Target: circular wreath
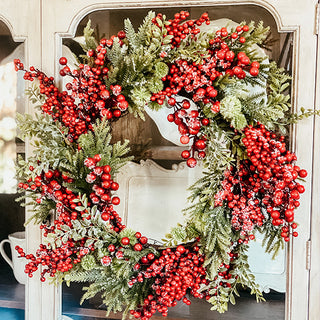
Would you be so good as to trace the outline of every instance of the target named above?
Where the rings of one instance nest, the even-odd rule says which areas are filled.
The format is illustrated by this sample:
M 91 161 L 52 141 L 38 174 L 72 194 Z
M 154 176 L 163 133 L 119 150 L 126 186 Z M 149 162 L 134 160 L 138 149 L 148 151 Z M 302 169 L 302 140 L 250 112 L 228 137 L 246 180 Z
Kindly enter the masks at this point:
M 213 33 L 209 30 L 210 20 L 206 12 L 197 20 L 189 19 L 189 12 L 182 11 L 169 20 L 163 15 L 150 12 L 136 32 L 128 18 L 124 22 L 124 30 L 108 39 L 103 38 L 97 43 L 89 23 L 84 30 L 85 41 L 82 47 L 87 54 L 79 56 L 78 67 L 71 71 L 66 57 L 60 58 L 60 75 L 70 79 L 64 92 L 56 86 L 53 79 L 34 67 L 26 71 L 20 60 L 15 60 L 16 70 L 24 70 L 24 79 L 37 82 L 27 90 L 31 100 L 41 112 L 33 117 L 27 114 L 18 116 L 19 125 L 23 138 L 30 137 L 34 147 L 34 154 L 26 160 L 20 159 L 18 165 L 19 187 L 34 209 L 34 221 L 39 224 L 46 239 L 33 256 L 17 248 L 21 256 L 30 260 L 24 270 L 31 278 L 41 265 L 41 282 L 48 276 L 59 282 L 70 281 L 90 282 L 82 299 L 88 299 L 100 292 L 109 312 L 123 311 L 143 320 L 149 319 L 157 310 L 166 317 L 169 308 L 180 300 L 189 305 L 189 296 L 207 300 L 215 311 L 225 312 L 229 301 L 233 304 L 238 285 L 248 286 L 260 301 L 263 297 L 248 266 L 246 252 L 257 231 L 263 234 L 266 251 L 275 254 L 291 236 L 297 236 L 294 211 L 305 188 L 297 181 L 307 176 L 307 172 L 294 164 L 296 156 L 286 148 L 285 128 L 305 115 L 290 114 L 289 96 L 285 93 L 291 79 L 258 49 L 269 32 L 262 24 L 241 24 L 233 28 L 222 28 Z M 172 230 L 163 246 L 152 245 L 145 236 L 125 226 L 115 208 L 120 202 L 115 174 L 132 158 L 128 156 L 128 141 L 111 144 L 111 123 L 130 112 L 143 118 L 145 108 L 156 110 L 169 107 L 168 121 L 176 125 L 181 136 L 180 142 L 187 146 L 181 155 L 191 169 L 200 160 L 203 164 L 203 176 L 191 188 L 190 207 L 185 210 L 186 220 Z

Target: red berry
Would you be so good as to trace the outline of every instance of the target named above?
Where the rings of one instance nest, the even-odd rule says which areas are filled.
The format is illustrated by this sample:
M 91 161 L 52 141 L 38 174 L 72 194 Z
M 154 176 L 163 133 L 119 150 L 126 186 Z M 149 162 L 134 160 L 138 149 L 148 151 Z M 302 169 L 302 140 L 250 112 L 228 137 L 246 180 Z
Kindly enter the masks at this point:
M 249 31 L 249 26 L 248 25 L 244 25 L 242 28 L 243 31 L 245 32 Z
M 67 59 L 65 57 L 61 57 L 59 60 L 59 63 L 62 65 L 66 65 L 67 63 Z
M 190 157 L 190 152 L 188 150 L 184 150 L 184 152 L 183 150 L 181 154 L 182 158 L 187 159 Z
M 173 122 L 175 119 L 174 115 L 173 114 L 169 114 L 167 117 L 167 119 L 169 122 Z
M 254 61 L 251 63 L 251 67 L 258 68 L 259 70 L 260 66 L 260 63 L 256 61 Z
M 101 214 L 101 216 L 102 220 L 107 221 L 108 221 L 110 217 L 108 213 L 104 212 Z
M 150 261 L 154 260 L 155 257 L 153 253 L 149 253 L 147 256 L 147 259 Z
M 114 252 L 115 250 L 115 245 L 111 244 L 108 246 L 108 251 L 110 252 Z
M 195 146 L 197 149 L 201 150 L 206 148 L 206 144 L 204 140 L 200 139 L 196 141 Z
M 176 248 L 176 252 L 177 251 L 182 254 L 184 253 L 186 249 L 184 249 L 186 248 L 181 245 L 180 245 Z
M 303 185 L 299 185 L 298 184 L 297 189 L 299 193 L 304 193 L 305 191 L 305 187 Z
M 251 75 L 253 76 L 257 76 L 259 73 L 259 69 L 254 67 L 251 67 L 250 72 Z
M 194 158 L 192 157 L 188 159 L 187 162 L 188 167 L 193 168 L 196 166 L 197 162 L 198 161 Z
M 96 163 L 100 161 L 101 161 L 101 155 L 100 154 L 96 154 L 96 156 L 95 154 L 93 158 Z
M 126 246 L 127 245 L 131 244 L 130 243 L 130 239 L 127 237 L 125 237 L 121 239 L 121 244 Z
M 113 111 L 113 115 L 117 118 L 121 116 L 121 111 L 118 109 L 117 109 Z
M 106 173 L 110 173 L 111 169 L 112 168 L 108 165 L 107 165 L 103 167 L 103 171 Z
M 135 235 L 135 236 L 137 239 L 141 238 L 141 233 L 140 232 L 136 232 Z
M 298 173 L 301 178 L 303 178 L 307 177 L 307 171 L 303 169 L 298 172 Z
M 143 247 L 142 246 L 140 243 L 136 243 L 134 246 L 134 250 L 137 251 L 141 251 Z
M 180 142 L 183 144 L 188 144 L 190 140 L 188 136 L 186 135 L 184 135 L 180 137 Z
M 147 243 L 148 242 L 148 238 L 144 237 L 141 237 L 139 240 L 142 245 L 143 243 L 143 245 Z
M 150 261 L 146 258 L 148 257 L 145 257 L 145 256 L 141 258 L 141 262 L 144 264 L 148 263 Z

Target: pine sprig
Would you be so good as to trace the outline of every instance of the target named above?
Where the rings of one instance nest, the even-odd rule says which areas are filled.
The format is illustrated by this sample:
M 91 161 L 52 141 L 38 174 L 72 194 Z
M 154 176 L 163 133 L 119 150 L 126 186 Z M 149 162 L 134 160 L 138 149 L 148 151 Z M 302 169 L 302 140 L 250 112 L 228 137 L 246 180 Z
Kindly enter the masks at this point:
M 139 39 L 139 44 L 142 45 L 146 42 L 149 40 L 147 40 L 152 34 L 152 25 L 153 27 L 152 19 L 155 18 L 155 12 L 153 11 L 149 11 L 147 15 L 144 19 L 143 22 L 138 29 L 137 35 L 137 39 Z
M 126 35 L 126 39 L 128 42 L 128 48 L 129 48 L 128 52 L 130 53 L 134 52 L 138 48 L 140 44 L 138 38 L 138 37 L 130 20 L 131 19 L 125 19 L 124 22 L 124 28 Z
M 235 295 L 239 297 L 238 288 L 239 284 L 244 288 L 250 287 L 252 294 L 256 295 L 257 302 L 265 301 L 258 285 L 256 284 L 254 275 L 251 273 L 248 262 L 248 257 L 246 253 L 248 249 L 248 245 L 239 245 L 233 252 L 239 256 L 230 264 L 231 271 L 229 273 L 235 276 L 230 279 L 226 280 L 218 276 L 210 285 L 211 290 L 210 291 L 211 297 L 208 302 L 212 304 L 211 310 L 215 310 L 219 312 L 219 313 L 223 313 L 227 311 L 229 302 L 235 305 Z M 229 286 L 225 287 L 219 285 L 221 280 L 229 284 Z M 223 268 L 218 271 L 223 273 L 224 269 Z
M 230 259 L 229 253 L 231 249 L 231 238 L 232 232 L 230 220 L 226 217 L 226 209 L 223 207 L 216 207 L 207 212 L 204 212 L 203 219 L 202 229 L 204 229 L 203 232 L 201 240 L 202 246 L 203 244 L 202 250 L 206 257 L 204 264 L 206 266 L 208 279 L 213 280 L 219 270 L 219 266 L 223 263 L 229 263 Z M 209 224 L 204 228 L 203 227 L 204 222 Z
M 91 20 L 89 19 L 87 24 L 85 28 L 83 29 L 84 43 L 85 44 L 80 44 L 84 51 L 85 52 L 86 52 L 91 49 L 91 50 L 95 50 L 95 49 L 99 43 L 97 42 L 94 30 L 91 26 Z
M 18 127 L 21 133 L 20 136 L 23 140 L 27 138 L 31 140 L 31 144 L 34 148 L 34 156 L 30 157 L 27 162 L 21 158 L 19 159 L 17 169 L 17 176 L 22 180 L 26 172 L 29 172 L 29 166 L 34 164 L 35 169 L 31 174 L 32 178 L 39 174 L 43 171 L 47 171 L 50 166 L 53 169 L 57 168 L 59 164 L 65 161 L 65 154 L 67 150 L 72 150 L 72 146 L 68 142 L 65 135 L 62 131 L 59 124 L 54 122 L 48 115 L 42 115 L 36 114 L 34 119 L 31 115 L 25 114 L 26 115 L 17 114 L 17 119 Z
M 268 35 L 270 31 L 270 27 L 264 27 L 263 22 L 264 21 L 260 21 L 256 26 L 252 20 L 249 24 L 249 31 L 244 33 L 245 39 L 246 37 L 246 41 L 243 45 L 243 48 L 251 50 L 249 49 L 254 45 L 261 45 Z M 242 23 L 243 25 L 246 23 Z
M 259 230 L 263 235 L 264 233 L 264 237 L 262 241 L 262 245 L 265 249 L 266 254 L 267 253 L 272 254 L 272 259 L 275 259 L 279 252 L 285 248 L 283 237 L 282 239 L 281 234 L 281 229 L 275 228 L 269 220 L 264 226 L 264 228 Z

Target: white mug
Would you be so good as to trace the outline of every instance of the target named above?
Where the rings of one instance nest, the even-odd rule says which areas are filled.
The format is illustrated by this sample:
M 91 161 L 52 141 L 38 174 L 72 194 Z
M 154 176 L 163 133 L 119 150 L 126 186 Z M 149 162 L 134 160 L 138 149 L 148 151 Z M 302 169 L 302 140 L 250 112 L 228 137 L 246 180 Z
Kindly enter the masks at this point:
M 24 271 L 26 260 L 22 258 L 19 258 L 19 254 L 15 248 L 17 245 L 25 250 L 26 244 L 25 236 L 25 232 L 24 231 L 22 232 L 17 232 L 13 233 L 8 236 L 8 239 L 2 240 L 0 243 L 0 252 L 5 261 L 8 263 L 13 270 L 14 275 L 17 281 L 22 284 L 26 284 L 27 278 L 27 276 Z M 4 249 L 5 242 L 10 244 L 12 256 L 12 260 L 8 257 Z

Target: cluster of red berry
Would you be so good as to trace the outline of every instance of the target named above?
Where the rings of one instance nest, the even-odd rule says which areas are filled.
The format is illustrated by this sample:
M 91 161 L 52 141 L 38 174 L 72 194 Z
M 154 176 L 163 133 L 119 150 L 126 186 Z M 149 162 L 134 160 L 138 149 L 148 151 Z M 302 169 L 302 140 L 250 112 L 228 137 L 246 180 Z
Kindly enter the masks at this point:
M 162 251 L 161 256 L 152 262 L 152 263 L 147 269 L 131 280 L 132 285 L 136 281 L 141 282 L 151 277 L 155 279 L 152 290 L 144 301 L 144 304 L 137 309 L 129 312 L 136 318 L 141 318 L 141 320 L 148 320 L 156 311 L 161 312 L 163 316 L 167 316 L 168 308 L 177 305 L 177 300 L 181 300 L 188 305 L 192 302 L 186 296 L 187 292 L 194 297 L 201 298 L 209 297 L 206 291 L 199 293 L 200 285 L 207 284 L 205 267 L 203 267 L 204 257 L 198 254 L 199 247 L 195 246 L 187 249 L 180 244 L 177 248 L 173 249 L 168 248 Z
M 182 134 L 181 142 L 187 144 L 191 137 L 194 141 L 190 150 L 185 150 L 182 155 L 183 159 L 188 159 L 187 164 L 191 167 L 195 166 L 197 162 L 194 156 L 195 151 L 199 151 L 198 156 L 201 160 L 205 155 L 205 141 L 197 136 L 202 126 L 208 125 L 209 121 L 204 115 L 200 107 L 187 113 L 186 109 L 190 109 L 190 104 L 187 99 L 181 103 L 176 100 L 175 96 L 179 93 L 185 96 L 190 96 L 194 102 L 202 103 L 207 106 L 209 106 L 212 113 L 218 113 L 220 109 L 219 93 L 214 86 L 214 81 L 220 76 L 227 74 L 242 79 L 247 76 L 246 70 L 253 76 L 257 76 L 259 73 L 260 64 L 256 61 L 251 62 L 249 58 L 245 53 L 241 51 L 237 53 L 231 50 L 228 44 L 237 41 L 244 43 L 245 37 L 239 35 L 250 30 L 247 25 L 237 27 L 235 32 L 230 35 L 225 27 L 217 31 L 215 38 L 209 40 L 208 49 L 208 53 L 209 57 L 204 59 L 201 63 L 191 62 L 184 60 L 178 60 L 169 66 L 169 73 L 162 79 L 164 82 L 164 89 L 159 92 L 152 95 L 151 100 L 156 102 L 161 105 L 167 100 L 169 106 L 174 107 L 174 112 L 168 116 L 168 121 L 173 122 L 178 125 L 179 132 Z M 205 18 L 195 21 L 191 20 L 193 26 L 202 24 Z M 188 22 L 185 27 L 188 29 Z
M 225 27 L 217 31 L 214 39 L 209 40 L 210 48 L 211 55 L 215 56 L 218 60 L 217 68 L 220 69 L 225 70 L 225 73 L 231 76 L 236 75 L 239 79 L 243 79 L 247 76 L 245 71 L 249 71 L 252 76 L 257 76 L 259 73 L 260 64 L 256 61 L 251 62 L 249 58 L 244 51 L 240 51 L 236 54 L 234 51 L 230 50 L 230 45 L 234 45 L 237 41 L 241 44 L 246 43 L 246 33 L 250 30 L 249 26 L 245 25 L 243 26 L 237 26 L 235 32 L 230 34 Z
M 25 254 L 24 250 L 20 247 L 16 245 L 16 249 L 20 255 L 20 257 L 24 257 L 31 261 L 25 265 L 25 273 L 27 273 L 29 277 L 33 277 L 33 273 L 37 271 L 40 265 L 42 266 L 42 270 L 40 279 L 43 283 L 46 279 L 45 277 L 47 273 L 50 277 L 54 277 L 57 271 L 62 272 L 66 272 L 73 268 L 76 264 L 81 262 L 81 259 L 93 250 L 94 250 L 93 245 L 85 246 L 86 239 L 81 239 L 80 241 L 76 242 L 69 238 L 66 242 L 55 248 L 50 247 L 43 244 L 40 244 L 39 248 L 36 252 L 36 257 L 32 254 Z
M 254 238 L 252 231 L 256 225 L 261 226 L 270 216 L 273 226 L 282 226 L 282 231 L 281 235 L 285 241 L 289 241 L 290 227 L 294 230 L 297 226 L 294 222 L 294 209 L 300 205 L 299 199 L 301 194 L 305 191 L 304 187 L 296 181 L 298 177 L 305 178 L 307 174 L 306 170 L 300 168 L 292 163 L 296 160 L 295 154 L 287 150 L 283 136 L 278 139 L 276 135 L 268 130 L 262 125 L 258 125 L 257 127 L 247 126 L 244 132 L 245 136 L 242 141 L 246 148 L 249 159 L 242 161 L 238 168 L 232 168 L 225 173 L 225 179 L 222 183 L 223 188 L 216 196 L 216 205 L 222 205 L 222 201 L 226 200 L 232 213 L 232 224 L 235 230 L 240 230 L 241 237 L 238 241 L 247 241 Z M 297 232 L 292 232 L 292 236 L 298 236 Z
M 185 20 L 190 16 L 189 12 L 185 11 L 180 11 L 182 12 L 174 14 L 174 19 L 168 19 L 166 26 L 167 34 L 174 36 L 171 40 L 171 49 L 175 48 L 180 46 L 181 41 L 187 37 L 189 34 L 191 38 L 196 36 L 201 31 L 198 27 L 202 25 L 203 23 L 210 24 L 210 20 L 208 14 L 209 13 L 203 13 L 199 19 L 195 20 L 190 20 L 183 22 Z M 158 20 L 163 21 L 163 16 L 160 12 L 155 18 L 151 21 L 160 28 L 163 27 L 158 24 Z
M 19 187 L 27 190 L 31 190 L 41 195 L 35 200 L 40 204 L 42 199 L 46 198 L 56 202 L 56 211 L 57 217 L 54 221 L 54 225 L 50 226 L 43 224 L 39 227 L 44 230 L 43 234 L 45 238 L 50 234 L 55 234 L 57 230 L 61 230 L 64 225 L 71 229 L 73 228 L 72 221 L 78 218 L 79 214 L 83 219 L 87 219 L 87 215 L 85 211 L 79 212 L 75 210 L 77 206 L 75 200 L 79 198 L 70 190 L 62 185 L 65 182 L 72 183 L 72 179 L 56 170 L 49 170 L 37 176 L 33 180 L 29 178 L 28 183 L 19 183 Z M 21 257 L 26 257 L 26 259 L 31 260 L 25 267 L 25 271 L 31 278 L 39 265 L 46 266 L 41 273 L 41 281 L 45 281 L 45 274 L 48 273 L 52 278 L 57 271 L 65 272 L 71 269 L 73 265 L 81 261 L 81 257 L 85 255 L 83 250 L 84 248 L 85 238 L 77 244 L 70 238 L 66 242 L 56 248 L 50 248 L 42 244 L 36 253 L 36 257 L 31 254 L 25 254 L 21 248 L 16 248 Z M 35 169 L 30 165 L 30 172 Z
M 73 229 L 72 221 L 77 219 L 88 220 L 92 219 L 87 210 L 78 211 L 79 196 L 63 185 L 66 183 L 71 183 L 73 180 L 65 174 L 55 170 L 49 170 L 37 176 L 33 179 L 31 178 L 25 183 L 19 183 L 19 187 L 26 190 L 30 190 L 41 195 L 35 200 L 40 204 L 44 198 L 52 200 L 56 203 L 56 217 L 53 227 L 43 224 L 39 227 L 43 230 L 43 234 L 46 238 L 50 234 L 55 234 L 57 230 L 63 230 L 64 226 L 68 226 L 69 230 Z M 119 185 L 110 178 L 111 167 L 108 165 L 102 166 L 98 166 L 98 162 L 102 160 L 100 155 L 94 155 L 94 157 L 85 159 L 84 165 L 92 171 L 88 173 L 86 180 L 93 191 L 90 195 L 91 203 L 89 201 L 87 206 L 97 205 L 102 219 L 109 222 L 110 226 L 114 231 L 119 232 L 126 227 L 121 222 L 121 218 L 113 209 L 113 205 L 119 204 L 120 200 L 117 196 L 112 197 L 111 192 L 118 190 Z M 86 239 L 85 237 L 80 241 L 75 241 L 70 238 L 55 249 L 45 246 L 41 246 L 37 253 L 37 259 L 32 255 L 25 255 L 21 249 L 17 249 L 19 254 L 32 261 L 26 265 L 25 272 L 31 276 L 38 268 L 39 263 L 48 267 L 42 273 L 41 278 L 44 282 L 44 276 L 47 272 L 52 276 L 57 270 L 63 272 L 70 270 L 74 264 L 80 262 L 82 257 L 87 254 L 93 249 L 93 245 L 84 248 Z M 146 243 L 146 238 L 142 237 L 141 243 Z M 34 167 L 30 166 L 30 171 L 34 171 Z M 122 255 L 119 252 L 118 256 Z
M 70 219 L 76 219 L 79 213 L 73 211 L 77 205 L 73 202 L 77 197 L 74 193 L 63 185 L 66 183 L 71 183 L 73 179 L 57 170 L 50 170 L 50 168 L 47 172 L 43 172 L 39 175 L 35 176 L 34 180 L 30 177 L 26 183 L 19 183 L 18 187 L 26 190 L 30 190 L 34 192 L 40 194 L 36 200 L 39 205 L 42 201 L 42 199 L 50 199 L 56 202 L 56 203 L 60 203 L 64 206 L 71 209 Z M 33 172 L 34 167 L 30 165 L 29 170 Z M 63 221 L 69 225 L 71 225 L 70 220 Z
M 80 98 L 80 102 L 77 107 L 86 115 L 86 122 L 93 122 L 97 118 L 107 117 L 109 119 L 118 118 L 127 110 L 128 106 L 125 96 L 121 93 L 123 88 L 119 85 L 112 85 L 108 89 L 104 82 L 104 77 L 108 77 L 109 70 L 106 66 L 109 61 L 106 57 L 107 50 L 106 48 L 110 43 L 105 39 L 101 39 L 100 42 L 95 51 L 89 50 L 86 54 L 93 59 L 93 66 L 79 64 L 79 69 L 73 70 L 72 73 L 67 65 L 61 69 L 60 74 L 63 76 L 68 75 L 73 78 L 72 82 L 66 84 L 66 89 L 72 91 L 71 96 Z M 63 56 L 59 61 L 61 65 L 66 65 L 67 61 Z
M 120 201 L 120 198 L 116 196 L 112 196 L 111 192 L 119 190 L 119 184 L 111 179 L 111 168 L 109 165 L 101 166 L 97 165 L 101 160 L 101 155 L 98 154 L 91 158 L 90 157 L 85 159 L 84 164 L 90 171 L 87 175 L 85 180 L 89 184 L 92 191 L 89 196 L 93 204 L 97 206 L 101 213 L 101 218 L 105 221 L 109 221 L 112 228 L 117 232 L 119 232 L 126 227 L 121 223 L 122 219 L 113 208 L 113 205 L 119 205 Z
M 67 59 L 63 57 L 59 60 L 64 67 L 59 71 L 62 76 L 68 75 L 73 78 L 72 82 L 66 84 L 66 89 L 71 91 L 70 95 L 66 91 L 60 92 L 58 88 L 54 85 L 54 81 L 53 77 L 48 77 L 42 72 L 30 66 L 30 71 L 25 70 L 23 65 L 18 58 L 14 60 L 16 70 L 21 70 L 25 71 L 24 79 L 32 81 L 35 79 L 39 80 L 40 93 L 46 96 L 46 100 L 41 107 L 42 111 L 52 116 L 55 121 L 59 121 L 62 125 L 68 128 L 68 139 L 72 142 L 78 139 L 79 136 L 92 129 L 92 125 L 96 120 L 105 117 L 109 119 L 115 119 L 120 117 L 122 113 L 126 111 L 128 106 L 125 96 L 121 94 L 122 88 L 118 85 L 114 85 L 107 89 L 103 79 L 108 73 L 108 69 L 103 66 L 105 59 L 100 57 L 102 51 L 105 55 L 106 49 L 99 45 L 96 50 L 98 55 L 101 59 L 98 58 L 93 61 L 96 63 L 92 68 L 88 65 L 79 64 L 79 68 L 71 71 L 67 65 Z
M 136 240 L 134 245 L 132 245 L 130 240 L 129 237 L 124 237 L 120 239 L 120 242 L 117 247 L 115 244 L 109 244 L 107 248 L 108 252 L 108 254 L 101 258 L 101 261 L 100 261 L 103 266 L 107 266 L 111 264 L 113 258 L 120 259 L 124 258 L 124 248 L 127 249 L 132 247 L 134 251 L 140 251 L 147 246 L 148 240 L 149 239 L 143 236 L 142 236 L 140 232 L 136 232 L 135 235 Z M 144 264 L 150 264 L 150 261 L 154 260 L 155 257 L 153 253 L 149 253 L 147 256 L 143 256 L 140 261 Z M 137 262 L 134 266 L 134 270 L 139 270 L 142 264 L 138 263 Z
M 206 118 L 199 119 L 199 113 L 197 110 L 193 110 L 187 111 L 190 107 L 190 103 L 186 98 L 181 102 L 174 101 L 174 113 L 169 114 L 167 118 L 169 122 L 174 122 L 178 127 L 179 133 L 181 134 L 180 141 L 183 144 L 188 144 L 192 138 L 193 142 L 191 150 L 184 150 L 181 154 L 182 158 L 187 160 L 187 165 L 190 167 L 196 167 L 197 161 L 195 158 L 195 151 L 199 159 L 205 158 L 206 153 L 203 151 L 206 147 L 206 137 L 198 136 L 201 126 L 205 126 L 209 124 L 209 120 Z M 169 100 L 169 104 L 172 98 Z

